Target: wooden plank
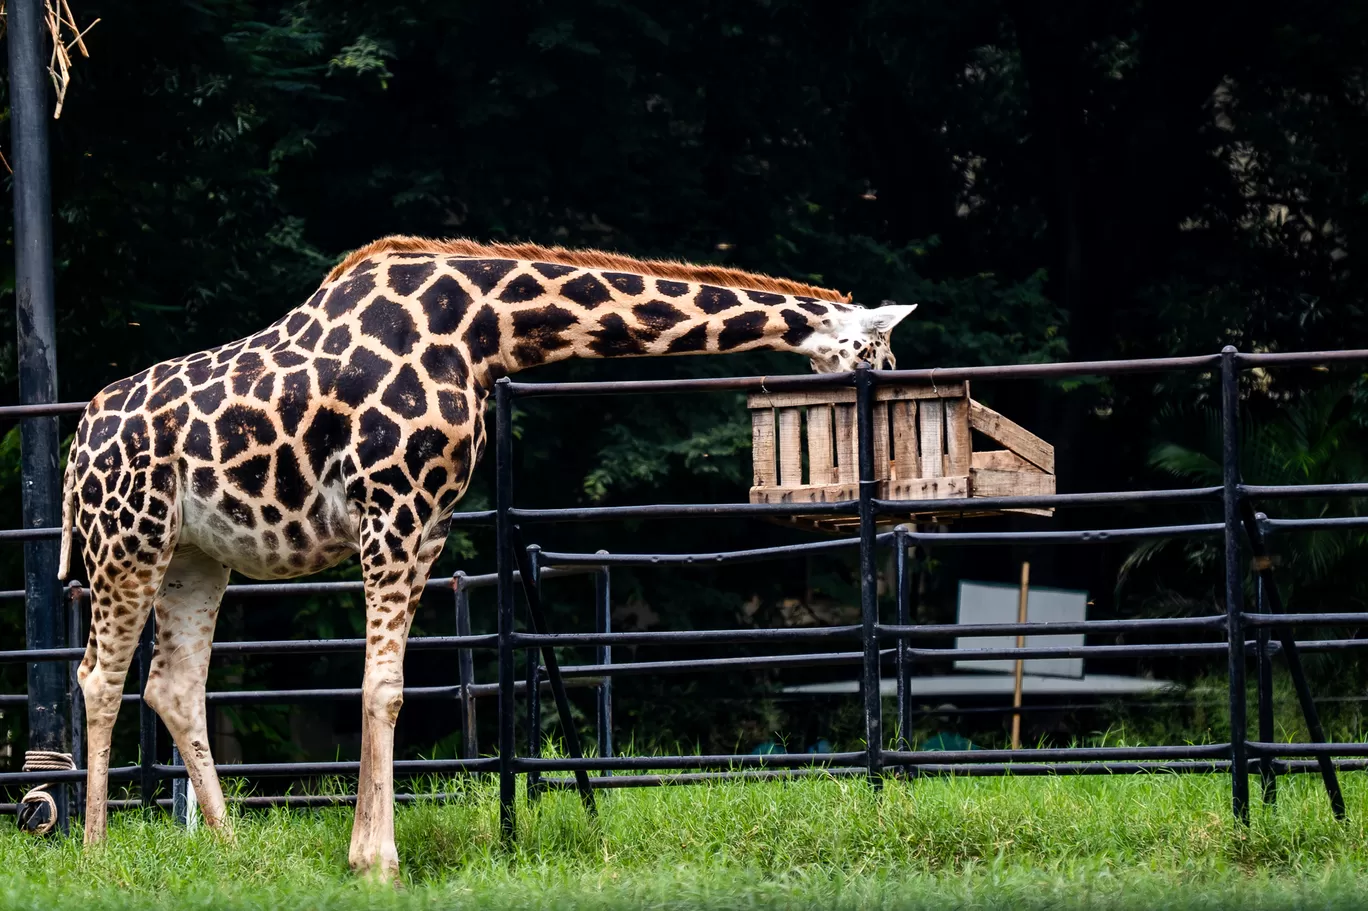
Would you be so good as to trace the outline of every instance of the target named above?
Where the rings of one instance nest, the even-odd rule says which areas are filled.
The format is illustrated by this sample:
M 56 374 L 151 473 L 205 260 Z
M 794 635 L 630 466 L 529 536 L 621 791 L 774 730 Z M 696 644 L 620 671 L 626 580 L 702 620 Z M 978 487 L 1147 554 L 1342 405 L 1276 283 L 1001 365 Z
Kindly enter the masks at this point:
M 934 477 L 887 481 L 887 495 L 882 499 L 898 500 L 949 499 L 969 497 L 969 479 L 966 475 L 952 477 Z
M 944 473 L 952 476 L 967 475 L 971 466 L 972 445 L 968 416 L 968 399 L 945 399 L 947 466 Z
M 770 409 L 752 411 L 753 451 L 753 483 L 755 487 L 773 486 L 776 482 L 774 414 Z
M 748 406 L 752 409 L 804 406 L 828 403 L 853 403 L 856 398 L 855 389 L 848 387 L 839 387 L 822 390 L 803 390 L 771 393 L 757 392 L 748 395 Z M 910 401 L 930 399 L 968 398 L 967 383 L 949 383 L 934 385 L 898 385 L 876 386 L 874 401 Z
M 1045 472 L 1053 474 L 1055 469 L 1054 447 L 1000 414 L 976 401 L 970 400 L 970 426 L 1005 446 Z
M 961 398 L 968 398 L 967 386 L 963 382 L 931 385 L 898 385 L 876 386 L 875 391 L 875 401 L 898 401 Z
M 855 389 L 846 387 L 828 389 L 803 390 L 788 392 L 765 393 L 761 392 L 748 394 L 748 405 L 751 409 L 766 407 L 774 408 L 783 407 L 802 407 L 812 405 L 840 403 L 851 403 L 855 401 Z
M 920 469 L 918 451 L 918 437 L 916 423 L 917 405 L 915 401 L 894 401 L 889 406 L 892 411 L 894 476 L 900 479 L 920 477 Z
M 858 482 L 858 457 L 855 409 L 854 404 L 836 404 L 834 408 L 835 426 L 835 448 L 837 460 L 837 476 L 839 483 L 848 484 Z
M 809 407 L 807 411 L 807 431 L 809 474 L 809 485 L 824 485 L 836 483 L 832 445 L 832 409 L 830 405 L 822 404 Z
M 874 479 L 881 480 L 889 478 L 891 474 L 890 469 L 889 408 L 888 403 L 874 403 L 872 410 L 873 421 Z
M 756 487 L 751 489 L 751 501 L 758 503 L 821 503 L 845 501 L 858 499 L 858 484 L 803 486 L 794 488 L 784 487 Z
M 934 478 L 943 476 L 944 430 L 944 403 L 940 400 L 929 400 L 919 403 L 919 439 L 921 478 Z
M 1053 495 L 1056 491 L 1056 476 L 1037 471 L 1008 471 L 985 469 L 975 469 L 971 471 L 972 495 L 976 497 L 995 497 L 1040 496 Z
M 783 487 L 796 487 L 802 485 L 802 459 L 801 412 L 796 408 L 777 409 L 778 425 L 778 484 Z
M 973 451 L 971 458 L 971 469 L 980 469 L 1004 471 L 1039 471 L 1036 467 L 1016 454 L 1008 450 Z

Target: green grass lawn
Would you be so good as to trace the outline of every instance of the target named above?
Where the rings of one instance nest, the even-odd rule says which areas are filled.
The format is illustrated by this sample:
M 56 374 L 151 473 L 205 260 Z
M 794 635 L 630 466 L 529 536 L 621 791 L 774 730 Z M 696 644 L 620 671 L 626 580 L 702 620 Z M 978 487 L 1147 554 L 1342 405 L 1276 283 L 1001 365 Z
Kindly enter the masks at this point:
M 351 813 L 344 809 L 247 812 L 236 820 L 236 839 L 226 843 L 206 830 L 187 835 L 163 815 L 114 814 L 108 844 L 85 853 L 77 840 L 39 840 L 17 833 L 9 820 L 0 829 L 0 907 L 87 908 L 508 908 L 531 907 L 604 908 L 1205 908 L 1364 907 L 1368 901 L 1368 780 L 1352 773 L 1343 777 L 1350 821 L 1336 824 L 1315 777 L 1284 778 L 1275 811 L 1257 804 L 1248 829 L 1230 819 L 1228 779 L 1220 776 L 970 779 L 892 782 L 879 794 L 861 780 L 732 783 L 600 793 L 600 818 L 588 820 L 573 792 L 549 794 L 531 809 L 520 801 L 518 845 L 504 848 L 497 835 L 495 792 L 490 783 L 442 782 L 467 794 L 460 803 L 404 805 L 397 810 L 398 847 L 405 870 L 401 890 L 355 880 L 345 867 Z

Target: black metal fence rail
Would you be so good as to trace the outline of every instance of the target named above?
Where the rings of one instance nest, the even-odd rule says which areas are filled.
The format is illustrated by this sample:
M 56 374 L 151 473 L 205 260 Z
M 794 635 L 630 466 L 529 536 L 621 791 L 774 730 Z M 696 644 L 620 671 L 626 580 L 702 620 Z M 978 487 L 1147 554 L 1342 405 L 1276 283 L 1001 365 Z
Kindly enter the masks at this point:
M 860 661 L 866 726 L 865 773 L 876 783 L 887 766 L 997 774 L 1046 769 L 1053 774 L 1135 771 L 1229 771 L 1232 782 L 1232 810 L 1247 819 L 1250 758 L 1265 777 L 1265 798 L 1273 798 L 1266 777 L 1292 768 L 1276 758 L 1285 755 L 1368 755 L 1368 748 L 1351 744 L 1290 745 L 1284 752 L 1267 737 L 1249 740 L 1245 711 L 1246 663 L 1251 655 L 1259 661 L 1260 726 L 1271 730 L 1271 679 L 1265 671 L 1275 653 L 1287 658 L 1312 733 L 1324 740 L 1300 663 L 1300 652 L 1360 647 L 1357 639 L 1298 643 L 1287 635 L 1272 642 L 1271 630 L 1289 630 L 1298 620 L 1268 616 L 1267 586 L 1261 586 L 1257 611 L 1245 611 L 1240 554 L 1246 533 L 1257 552 L 1265 533 L 1368 525 L 1359 517 L 1281 521 L 1251 514 L 1255 499 L 1368 496 L 1368 484 L 1244 487 L 1238 472 L 1238 372 L 1250 368 L 1368 361 L 1368 350 L 1242 356 L 1229 347 L 1218 355 L 1123 361 L 879 372 L 865 369 L 842 375 L 635 382 L 532 384 L 501 381 L 496 391 L 499 558 L 509 570 L 514 564 L 512 524 L 679 518 L 859 514 L 859 537 L 840 541 L 714 554 L 601 554 L 537 552 L 539 566 L 687 566 L 749 562 L 856 546 L 861 557 L 861 627 L 806 631 L 785 641 L 859 638 L 862 652 L 772 657 L 770 661 Z M 878 383 L 1018 379 L 1150 373 L 1169 370 L 1208 371 L 1220 377 L 1224 482 L 1217 488 L 926 501 L 888 501 L 873 497 L 872 391 Z M 808 389 L 852 385 L 856 388 L 860 494 L 857 500 L 828 504 L 661 505 L 583 509 L 520 509 L 514 507 L 509 414 L 515 397 Z M 884 748 L 880 676 L 891 651 L 896 663 L 899 720 L 903 733 L 911 729 L 910 671 L 913 661 L 998 658 L 1227 654 L 1232 742 L 1202 746 L 1023 751 L 1000 756 L 991 750 L 956 756 Z M 1225 615 L 1157 621 L 1099 621 L 1049 625 L 921 626 L 910 623 L 906 559 L 908 547 L 1083 544 L 1221 534 L 1225 552 Z M 946 513 L 993 509 L 1155 505 L 1185 502 L 1221 503 L 1224 521 L 1215 523 L 1060 531 L 923 534 L 901 527 L 891 534 L 875 530 L 878 517 L 926 511 Z M 1058 633 L 1066 630 L 1093 634 L 1161 630 L 1224 631 L 1224 642 L 984 649 L 910 647 L 911 637 Z M 651 757 L 640 762 L 573 757 L 553 760 L 506 760 L 502 766 L 504 826 L 511 831 L 513 776 L 520 770 L 698 769 L 701 757 Z M 505 656 L 513 649 L 613 643 L 697 643 L 722 640 L 714 631 L 684 633 L 516 635 L 505 636 Z M 705 659 L 564 668 L 567 680 L 577 673 L 650 673 L 732 667 L 737 659 Z M 892 542 L 896 565 L 897 623 L 882 623 L 878 611 L 874 550 Z M 852 762 L 852 754 L 768 757 L 773 765 Z M 1318 762 L 1313 767 L 1323 775 L 1336 812 L 1344 812 L 1333 762 Z M 501 714 L 500 746 L 513 744 L 512 699 L 504 699 L 509 709 Z M 754 756 L 707 757 L 707 761 L 737 768 L 765 764 Z M 1357 615 L 1325 613 L 1306 625 L 1351 623 Z M 501 590 L 504 614 L 511 619 L 512 583 Z M 641 784 L 665 783 L 669 778 L 643 776 Z
M 529 800 L 545 789 L 576 787 L 592 807 L 592 789 L 685 784 L 729 778 L 762 779 L 815 775 L 865 775 L 876 785 L 885 774 L 928 775 L 1219 773 L 1231 775 L 1233 812 L 1247 819 L 1251 771 L 1263 775 L 1265 800 L 1274 798 L 1277 774 L 1320 773 L 1337 813 L 1343 812 L 1336 771 L 1368 768 L 1368 744 L 1326 742 L 1300 663 L 1300 653 L 1361 648 L 1368 639 L 1294 640 L 1293 628 L 1368 623 L 1368 613 L 1282 614 L 1271 567 L 1257 562 L 1268 535 L 1367 526 L 1368 516 L 1273 520 L 1253 510 L 1261 499 L 1368 497 L 1368 483 L 1289 486 L 1243 486 L 1238 473 L 1238 376 L 1241 369 L 1367 361 L 1368 350 L 1245 355 L 1228 348 L 1215 356 L 901 371 L 860 370 L 836 375 L 592 383 L 496 384 L 496 509 L 456 515 L 457 522 L 495 527 L 497 573 L 429 580 L 428 589 L 454 592 L 458 635 L 411 638 L 409 649 L 458 652 L 458 684 L 405 689 L 406 698 L 448 699 L 458 704 L 464 733 L 461 759 L 396 762 L 396 775 L 494 773 L 499 777 L 501 825 L 513 834 L 517 775 L 527 775 Z M 880 384 L 1130 375 L 1178 370 L 1208 372 L 1220 380 L 1224 483 L 1214 487 L 922 501 L 878 499 L 873 491 L 872 391 Z M 856 388 L 860 497 L 828 504 L 670 504 L 572 509 L 535 509 L 514 507 L 511 412 L 518 397 L 834 388 Z M 906 741 L 915 714 L 909 688 L 914 664 L 971 658 L 1136 657 L 1155 654 L 1226 655 L 1232 740 L 1216 744 L 1026 750 L 912 751 Z M 962 546 L 1100 544 L 1151 538 L 1213 536 L 1223 537 L 1225 613 L 1199 617 L 1014 624 L 913 624 L 910 615 L 908 550 Z M 612 755 L 612 679 L 618 676 L 844 664 L 860 667 L 866 746 L 858 751 L 794 754 L 624 757 Z M 820 628 L 613 632 L 610 620 L 610 571 L 617 566 L 689 567 L 777 560 L 845 550 L 860 556 L 861 623 Z M 650 519 L 792 516 L 858 514 L 859 534 L 848 538 L 720 553 L 658 554 L 565 553 L 523 546 L 520 525 Z M 1090 508 L 1184 503 L 1222 504 L 1222 522 L 1054 531 L 923 533 L 904 527 L 879 532 L 880 517 L 926 511 L 945 513 L 1032 508 Z M 1217 639 L 1176 643 L 997 648 L 914 648 L 909 639 L 1071 633 L 1106 635 L 1161 631 L 1209 632 Z M 543 581 L 571 575 L 593 576 L 595 632 L 550 633 L 539 610 Z M 612 645 L 799 645 L 857 645 L 859 650 L 613 663 Z M 1287 661 L 1314 743 L 1281 745 L 1272 738 L 1270 661 L 1278 654 Z M 111 780 L 139 782 L 141 799 L 111 805 L 155 806 L 157 783 L 184 776 L 183 767 L 156 763 L 156 719 L 142 707 L 141 765 L 111 769 Z M 355 774 L 356 762 L 235 764 L 218 767 L 224 776 L 299 778 Z M 216 654 L 278 654 L 362 650 L 364 639 L 220 642 Z M 564 689 L 578 683 L 596 688 L 597 756 L 584 756 L 570 718 Z M 247 598 L 362 592 L 361 582 L 230 585 L 228 595 Z M 215 704 L 359 698 L 358 688 L 210 693 Z M 543 688 L 554 695 L 570 756 L 542 759 L 537 715 Z M 891 624 L 879 616 L 875 559 L 881 546 L 894 551 L 896 618 Z M 474 698 L 498 695 L 498 738 L 491 755 L 480 753 L 474 734 Z M 468 592 L 490 586 L 497 594 L 497 633 L 471 635 Z M 897 677 L 897 748 L 886 747 L 880 684 L 887 664 Z M 0 662 L 75 662 L 84 648 L 0 650 Z M 241 800 L 242 806 L 318 806 L 349 802 L 340 796 L 264 795 Z M 1259 737 L 1250 738 L 1245 712 L 1246 664 L 1252 656 L 1258 663 Z M 0 407 L 0 420 L 77 413 L 85 403 Z M 0 774 L 0 785 L 84 780 L 81 771 Z M 497 683 L 474 683 L 473 651 L 496 651 Z M 1244 602 L 1245 546 L 1256 556 L 1257 596 L 1253 611 Z M 529 713 L 527 755 L 517 754 L 515 701 L 522 695 Z M 596 663 L 559 667 L 557 648 L 593 647 Z M 60 528 L 0 530 L 0 540 L 29 541 L 55 538 Z M 516 588 L 527 599 L 527 632 L 516 629 Z M 66 598 L 74 615 L 89 595 L 85 587 L 71 585 Z M 525 679 L 517 679 L 517 651 L 542 657 L 526 661 Z M 402 799 L 445 799 L 448 794 L 414 795 Z M 25 597 L 17 590 L 0 592 L 0 600 Z M 0 704 L 18 704 L 25 696 L 2 696 Z M 572 778 L 544 776 L 548 772 L 573 772 Z

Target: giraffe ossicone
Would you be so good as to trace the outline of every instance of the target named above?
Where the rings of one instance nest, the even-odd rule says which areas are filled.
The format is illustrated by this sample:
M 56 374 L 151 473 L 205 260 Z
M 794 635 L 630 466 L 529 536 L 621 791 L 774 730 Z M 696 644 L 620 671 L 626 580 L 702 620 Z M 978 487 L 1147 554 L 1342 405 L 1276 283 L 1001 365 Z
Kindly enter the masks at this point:
M 496 379 L 522 369 L 571 357 L 606 358 L 781 350 L 804 354 L 819 373 L 851 369 L 861 361 L 892 368 L 889 333 L 916 305 L 861 308 L 831 289 L 730 269 L 546 247 L 389 237 L 347 255 L 306 302 L 255 335 L 209 350 L 167 361 L 110 385 L 94 397 L 81 419 L 65 473 L 60 576 L 67 576 L 74 537 L 79 537 L 93 595 L 89 644 L 78 674 L 86 699 L 88 758 L 86 842 L 105 836 L 110 740 L 127 672 L 148 614 L 155 610 L 158 632 L 145 695 L 179 746 L 207 827 L 226 827 L 228 819 L 208 740 L 204 693 L 214 626 L 230 570 L 263 580 L 311 574 L 359 553 L 365 587 L 366 636 L 360 776 L 349 860 L 354 868 L 393 874 L 399 866 L 393 835 L 393 739 L 402 699 L 402 664 L 413 611 L 486 440 L 483 406 Z

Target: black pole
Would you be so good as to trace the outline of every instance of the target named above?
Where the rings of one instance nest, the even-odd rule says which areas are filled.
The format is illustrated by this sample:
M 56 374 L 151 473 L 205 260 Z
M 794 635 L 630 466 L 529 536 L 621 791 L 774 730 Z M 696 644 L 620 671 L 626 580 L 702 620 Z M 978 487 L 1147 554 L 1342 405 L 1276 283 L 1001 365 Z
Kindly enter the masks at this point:
M 1243 575 L 1240 564 L 1240 484 L 1238 426 L 1239 389 L 1235 347 L 1226 346 L 1221 353 L 1221 391 L 1225 591 L 1228 643 L 1228 671 L 1232 790 L 1232 810 L 1237 820 L 1247 823 L 1249 818 L 1248 741 L 1245 643 L 1242 619 L 1243 605 Z
M 524 651 L 526 665 L 527 755 L 533 758 L 541 758 L 541 743 L 540 663 L 535 648 Z M 536 630 L 536 624 L 531 618 L 531 603 L 533 590 L 540 596 L 540 575 L 539 546 L 533 544 L 527 548 L 527 562 L 528 574 L 523 577 L 523 590 L 527 592 L 528 614 L 527 628 Z M 540 771 L 530 769 L 527 773 L 527 795 L 529 802 L 537 800 L 542 792 Z
M 52 256 L 50 178 L 48 151 L 49 96 L 44 51 L 44 0 L 11 0 L 7 9 L 14 214 L 15 280 L 19 391 L 21 404 L 44 404 L 57 402 L 57 377 L 55 353 L 55 301 Z M 25 528 L 53 527 L 60 524 L 59 428 L 56 416 L 25 418 L 21 423 L 22 517 Z M 30 648 L 52 648 L 66 645 L 58 569 L 58 541 L 49 539 L 24 543 L 26 644 Z M 27 670 L 29 749 L 69 752 L 67 692 L 63 666 L 55 663 L 30 663 Z M 67 787 L 55 785 L 49 789 L 57 805 L 57 829 L 64 833 L 68 830 Z
M 540 663 L 533 652 L 528 652 L 526 656 L 527 732 L 527 743 L 528 757 L 541 758 L 541 739 Z M 527 773 L 527 796 L 529 803 L 539 799 L 543 790 L 541 772 L 530 769 Z
M 173 819 L 178 825 L 189 827 L 191 807 L 189 782 L 188 778 L 178 777 L 172 780 L 172 791 L 171 806 Z M 178 748 L 173 741 L 171 753 L 171 766 L 184 767 L 184 762 Z
M 611 757 L 613 752 L 612 676 L 605 676 L 597 689 L 597 735 L 599 757 Z M 611 580 L 609 567 L 605 566 L 594 576 L 595 600 L 595 627 L 597 632 L 608 633 L 612 631 L 611 610 Z M 597 649 L 597 662 L 606 667 L 611 664 L 612 656 L 611 645 L 605 644 Z M 600 774 L 612 775 L 611 771 Z
M 142 805 L 147 808 L 156 808 L 157 774 L 155 770 L 157 745 L 157 716 L 145 697 L 154 649 L 156 622 L 154 614 L 149 614 L 142 633 L 138 651 L 139 671 L 139 692 L 143 697 L 139 703 L 140 763 L 140 793 Z
M 876 492 L 873 434 L 873 401 L 874 377 L 868 365 L 861 365 L 855 374 L 856 394 L 859 482 L 860 554 L 860 574 L 863 651 L 862 691 L 864 704 L 868 779 L 876 788 L 882 785 L 883 755 L 880 680 L 880 659 L 878 630 L 876 517 L 873 506 Z
M 462 758 L 471 759 L 478 757 L 475 699 L 471 689 L 474 683 L 473 649 L 463 648 L 458 651 L 458 673 L 461 690 Z M 458 636 L 470 636 L 469 592 L 465 585 L 466 576 L 464 572 L 456 572 L 453 578 L 453 586 L 455 602 L 456 630 Z
M 85 722 L 84 697 L 77 677 L 81 660 L 74 660 L 69 665 L 68 688 L 71 712 L 70 719 L 71 752 L 75 768 L 85 768 L 84 748 Z M 84 621 L 89 591 L 74 581 L 65 589 L 68 613 L 68 642 L 81 643 L 87 640 L 87 628 Z M 71 786 L 71 809 L 80 814 L 84 806 L 85 785 L 78 782 Z
M 501 832 L 506 841 L 512 842 L 516 829 L 515 803 L 516 793 L 516 774 L 513 767 L 515 755 L 515 705 L 514 654 L 511 638 L 514 632 L 514 593 L 513 570 L 515 557 L 512 550 L 510 510 L 512 506 L 512 427 L 511 416 L 512 398 L 509 379 L 505 376 L 495 384 L 496 416 L 496 559 L 498 579 L 498 672 L 499 694 L 498 741 L 500 795 L 499 799 Z
M 1272 669 L 1272 656 L 1270 652 L 1270 635 L 1267 627 L 1260 627 L 1256 632 L 1258 711 L 1259 740 L 1266 743 L 1275 741 Z M 1263 754 L 1259 760 L 1262 783 L 1262 798 L 1265 804 L 1275 804 L 1277 797 L 1277 781 L 1276 758 Z M 1268 613 L 1265 581 L 1261 574 L 1255 577 L 1256 593 L 1256 611 L 1261 614 Z
M 1295 638 L 1295 628 L 1282 627 L 1277 631 L 1281 649 L 1301 707 L 1311 741 L 1322 743 L 1328 742 L 1301 660 L 1300 651 Z M 1263 586 L 1262 590 L 1270 612 L 1276 614 L 1286 614 L 1274 576 L 1265 537 L 1260 522 L 1267 517 L 1255 513 L 1252 504 L 1245 500 L 1241 510 L 1245 529 Z M 1331 756 L 1316 757 L 1334 817 L 1343 820 L 1346 816 L 1346 809 L 1335 766 Z
M 910 690 L 911 657 L 909 653 L 910 641 L 905 637 L 899 637 L 897 643 L 896 673 L 897 677 L 897 705 L 899 724 L 898 750 L 908 751 L 912 750 L 912 702 Z M 907 534 L 905 526 L 899 525 L 895 530 L 895 570 L 896 614 L 898 626 L 911 626 L 910 595 L 911 586 Z
M 581 746 L 557 657 L 553 645 L 544 645 L 540 649 L 548 683 L 555 703 L 565 741 L 566 751 L 572 759 L 583 759 Z M 549 633 L 549 627 L 542 609 L 539 589 L 530 583 L 535 575 L 529 551 L 521 548 L 519 527 L 515 525 L 509 528 L 511 554 L 519 560 L 518 568 L 527 604 L 530 626 L 534 634 L 541 635 Z M 577 770 L 574 774 L 582 802 L 590 814 L 597 813 L 593 789 L 586 770 Z M 528 660 L 536 664 L 536 649 L 529 650 Z

